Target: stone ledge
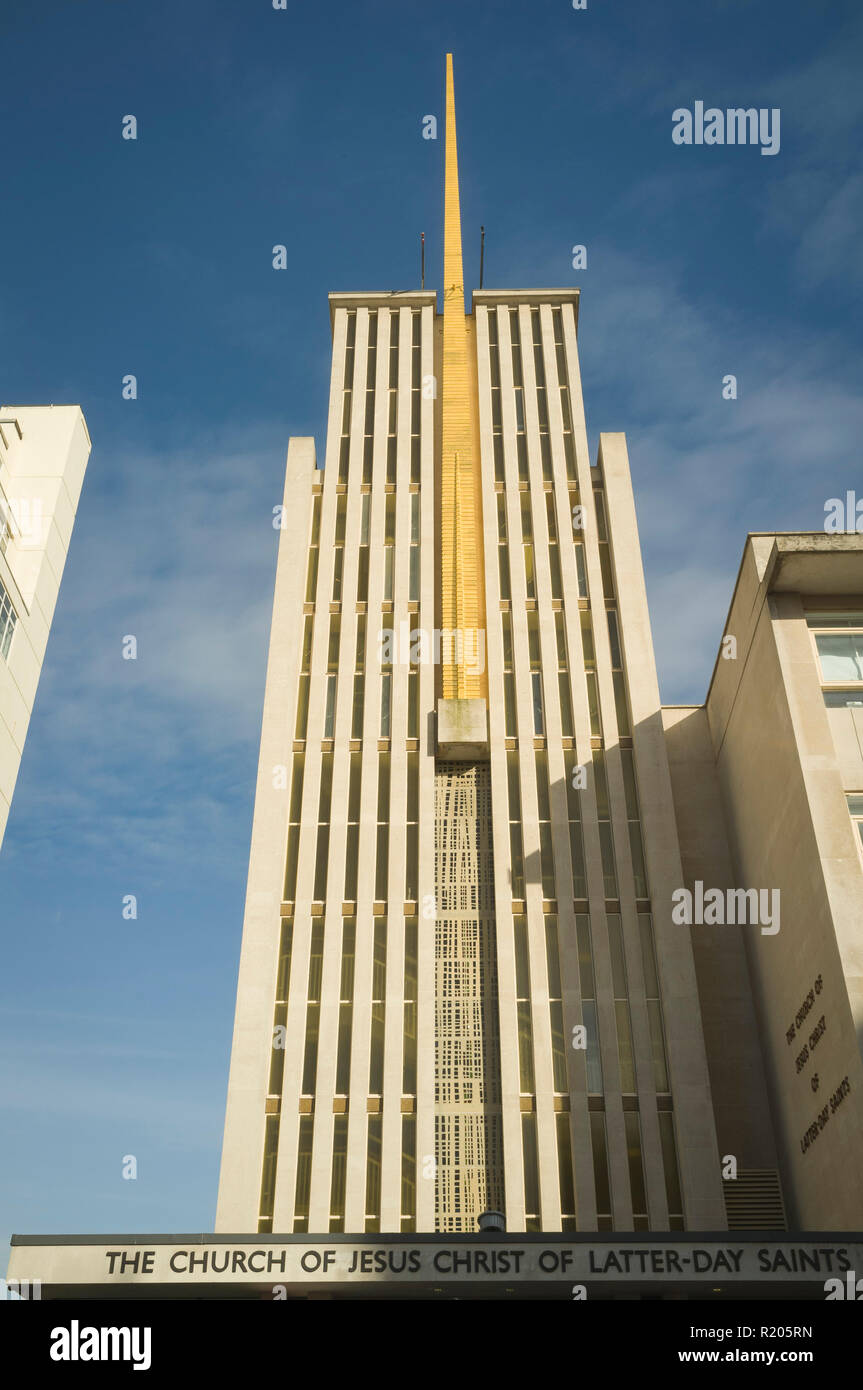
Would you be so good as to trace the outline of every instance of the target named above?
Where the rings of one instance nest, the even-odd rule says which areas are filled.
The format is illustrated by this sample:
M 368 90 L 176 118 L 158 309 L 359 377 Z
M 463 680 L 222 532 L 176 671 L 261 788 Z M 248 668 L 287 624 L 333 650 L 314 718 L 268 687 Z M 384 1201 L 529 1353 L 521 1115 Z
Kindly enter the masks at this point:
M 489 749 L 487 706 L 484 698 L 463 698 L 459 699 L 439 699 L 437 707 L 437 749 L 439 758 L 449 760 L 474 761 L 488 757 Z

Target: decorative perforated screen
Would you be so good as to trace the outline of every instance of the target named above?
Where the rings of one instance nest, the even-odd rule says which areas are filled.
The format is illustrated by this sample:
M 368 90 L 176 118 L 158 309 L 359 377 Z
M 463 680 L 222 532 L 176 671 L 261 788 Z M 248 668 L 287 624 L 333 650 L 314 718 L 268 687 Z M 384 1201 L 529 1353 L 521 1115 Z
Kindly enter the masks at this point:
M 494 896 L 490 767 L 485 763 L 438 762 L 435 781 L 435 876 L 437 909 L 435 939 L 436 999 L 435 1083 L 436 1229 L 445 1232 L 476 1231 L 476 1217 L 487 1208 L 503 1209 L 504 1193 Z

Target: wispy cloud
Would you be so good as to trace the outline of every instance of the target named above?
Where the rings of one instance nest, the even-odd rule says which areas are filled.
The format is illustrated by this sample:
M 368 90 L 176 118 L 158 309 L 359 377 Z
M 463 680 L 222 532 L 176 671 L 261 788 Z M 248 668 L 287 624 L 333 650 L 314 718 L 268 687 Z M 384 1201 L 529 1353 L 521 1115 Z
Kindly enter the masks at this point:
M 859 359 L 840 338 L 811 346 L 801 328 L 789 334 L 711 303 L 709 292 L 696 299 L 682 290 L 676 272 L 667 265 L 636 263 L 629 257 L 613 257 L 602 273 L 602 285 L 592 293 L 583 359 L 587 398 L 621 401 L 613 419 L 591 419 L 603 428 L 626 428 L 663 694 L 667 700 L 703 700 L 747 531 L 823 528 L 824 500 L 848 484 L 858 468 L 863 406 L 854 376 Z M 738 399 L 722 398 L 722 379 L 729 372 L 737 377 Z
M 20 843 L 36 837 L 60 850 L 72 831 L 78 848 L 133 850 L 138 862 L 182 855 L 191 839 L 210 863 L 218 863 L 227 840 L 236 848 L 237 827 L 229 824 L 240 788 L 249 796 L 254 784 L 278 533 L 272 529 L 272 509 L 281 499 L 286 441 L 271 431 L 250 432 L 248 447 L 236 453 L 216 438 L 198 438 L 180 452 L 111 458 L 112 478 L 105 479 L 107 460 L 96 451 L 81 506 L 37 704 L 40 732 L 26 750 L 34 770 L 22 787 L 27 814 L 16 820 Z M 137 660 L 123 660 L 123 640 L 132 635 L 137 641 Z

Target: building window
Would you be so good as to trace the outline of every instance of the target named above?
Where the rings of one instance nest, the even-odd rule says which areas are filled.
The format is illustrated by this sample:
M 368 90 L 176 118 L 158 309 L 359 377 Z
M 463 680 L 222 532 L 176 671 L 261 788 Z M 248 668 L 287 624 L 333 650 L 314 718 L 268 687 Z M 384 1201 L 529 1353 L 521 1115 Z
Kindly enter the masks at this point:
M 849 812 L 856 829 L 860 844 L 861 852 L 863 854 L 863 794 L 859 793 L 847 795 L 847 801 Z
M 356 751 L 349 754 L 349 781 L 346 834 L 346 858 L 344 896 L 345 901 L 356 901 L 358 888 L 358 872 L 360 801 L 362 755 Z
M 407 795 L 406 818 L 406 866 L 405 899 L 409 901 L 417 901 L 419 897 L 418 886 L 419 806 L 419 753 L 410 751 L 407 755 Z
M 381 704 L 380 737 L 385 739 L 390 737 L 391 729 L 391 706 L 392 684 L 392 672 L 385 669 L 382 674 L 381 685 Z
M 419 672 L 417 663 L 412 659 L 408 669 L 408 717 L 407 738 L 412 739 L 418 739 L 419 735 Z
M 340 1232 L 344 1230 L 346 1179 L 347 1140 L 348 1116 L 344 1113 L 334 1116 L 333 1127 L 333 1143 L 329 1231 Z
M 366 1182 L 365 1214 L 366 1212 L 365 1228 L 366 1232 L 380 1232 L 381 1196 L 381 1159 L 382 1137 L 382 1115 L 378 1113 L 369 1115 L 368 1122 Z
M 584 543 L 580 540 L 574 540 L 574 545 L 576 565 L 578 597 L 585 599 L 588 597 L 588 591 L 584 547 Z
M 396 498 L 394 492 L 386 495 L 385 508 L 384 563 L 384 592 L 383 597 L 385 602 L 392 602 L 394 589 L 394 563 L 396 512 Z
M 521 496 L 521 518 L 523 545 L 526 594 L 528 600 L 536 599 L 536 589 L 533 542 L 531 507 L 529 494 L 525 491 Z
M 277 1002 L 287 1002 L 290 982 L 293 936 L 293 918 L 282 920 L 281 927 L 280 946 L 276 993 Z
M 829 708 L 857 708 L 863 706 L 863 689 L 858 689 L 824 690 L 824 698 L 825 706 Z
M 538 812 L 538 825 L 540 845 L 540 873 L 543 897 L 548 900 L 556 898 L 555 867 L 552 842 L 551 825 L 551 813 L 547 753 L 543 750 L 537 750 L 535 756 L 535 765 Z
M 589 1094 L 601 1094 L 603 1089 L 601 1059 L 599 1041 L 590 921 L 589 914 L 576 914 L 576 935 L 578 950 L 580 987 L 581 991 L 583 1023 L 586 1031 L 586 1061 L 587 1089 Z
M 863 613 L 814 613 L 807 616 L 807 624 L 811 632 L 817 654 L 822 684 L 826 687 L 824 696 L 827 707 L 853 707 L 863 705 Z
M 648 897 L 648 889 L 644 859 L 633 751 L 629 748 L 620 748 L 620 754 L 622 766 L 630 846 L 636 898 L 644 899 Z
M 637 1111 L 624 1111 L 624 1119 L 634 1230 L 649 1230 L 642 1152 L 640 1117 Z
M 585 609 L 579 613 L 582 640 L 583 660 L 587 690 L 590 729 L 591 737 L 598 738 L 602 737 L 602 727 L 596 666 L 596 661 L 591 614 Z
M 545 925 L 547 976 L 548 980 L 553 1080 L 555 1094 L 568 1094 L 568 1087 L 562 1011 L 562 994 L 558 934 L 558 920 L 556 916 L 545 916 Z M 575 1211 L 567 1206 L 566 1211 Z
M 638 918 L 641 947 L 641 954 L 652 1054 L 654 1083 L 657 1093 L 665 1094 L 669 1092 L 668 1074 L 653 932 L 652 917 L 647 913 L 639 913 Z
M 493 309 L 488 312 L 489 355 L 494 468 L 495 480 L 498 484 L 505 482 L 502 422 L 501 387 L 497 312 Z
M 660 1110 L 658 1116 L 669 1218 L 669 1226 L 671 1230 L 684 1230 L 685 1226 L 674 1129 L 674 1120 L 672 1111 Z
M 285 1033 L 287 1013 L 287 1004 L 283 1002 L 277 1002 L 275 1007 L 267 1094 L 273 1096 L 281 1096 L 284 1072 L 285 1042 Z
M 308 1232 L 309 1205 L 311 1176 L 313 1125 L 313 1115 L 301 1115 L 299 1122 L 297 1172 L 295 1192 L 295 1206 L 294 1233 Z
M 327 647 L 327 670 L 332 674 L 338 674 L 339 666 L 339 639 L 342 634 L 342 621 L 338 613 L 334 613 L 329 620 L 329 643 Z
M 387 483 L 395 484 L 396 478 L 398 398 L 399 342 L 399 318 L 398 311 L 390 314 L 390 334 L 388 396 L 388 427 L 386 473 Z
M 573 736 L 573 719 L 568 664 L 567 644 L 563 611 L 556 611 L 554 615 L 557 655 L 558 681 L 562 736 L 568 738 Z
M 535 1093 L 534 1055 L 532 1031 L 530 992 L 529 954 L 526 916 L 516 915 L 513 919 L 516 990 L 516 1003 L 519 1070 L 519 1087 L 522 1094 L 531 1095 Z
M 339 1018 L 336 1073 L 336 1094 L 347 1096 L 349 1092 L 352 1027 L 356 925 L 356 917 L 348 917 L 343 920 L 342 953 L 340 983 Z
M 386 952 L 387 918 L 377 916 L 374 920 L 370 1058 L 369 1083 L 369 1095 L 379 1096 L 383 1093 L 384 1068 L 385 1006 L 386 980 Z
M 609 796 L 603 749 L 593 749 L 592 759 L 596 799 L 605 896 L 609 899 L 616 899 L 618 895 Z
M 334 738 L 337 675 L 339 665 L 340 619 L 339 614 L 332 614 L 330 622 L 326 683 L 325 688 L 324 739 Z
M 355 653 L 354 684 L 351 726 L 351 738 L 359 741 L 363 736 L 364 698 L 365 668 L 365 650 L 366 620 L 364 615 L 360 614 L 357 619 L 357 631 Z
M 410 494 L 410 538 L 409 561 L 409 602 L 419 603 L 420 592 L 420 495 L 417 491 Z
M 357 601 L 365 604 L 368 600 L 370 508 L 371 497 L 370 493 L 366 492 L 361 495 L 361 508 L 360 535 L 358 557 L 358 568 Z
M 555 1116 L 556 1128 L 561 1216 L 561 1228 L 565 1231 L 569 1230 L 574 1231 L 577 1227 L 574 1179 L 569 1115 L 559 1111 Z
M 518 472 L 519 482 L 528 482 L 528 464 L 527 441 L 525 425 L 524 388 L 523 384 L 519 316 L 518 309 L 510 309 L 510 328 L 514 398 L 516 421 L 516 437 Z
M 620 914 L 608 914 L 607 919 L 611 961 L 611 966 L 620 1074 L 620 1089 L 623 1094 L 636 1094 L 636 1083 L 628 989 L 621 919 Z
M 589 1115 L 595 1186 L 597 1218 L 597 1229 L 601 1231 L 612 1229 L 612 1213 L 608 1163 L 605 1115 L 603 1111 L 591 1111 Z
M 402 1118 L 402 1155 L 401 1178 L 401 1220 L 400 1224 L 402 1232 L 414 1232 L 416 1225 L 416 1115 L 406 1113 Z
M 594 488 L 594 497 L 596 513 L 596 520 L 602 585 L 605 598 L 612 600 L 615 596 L 608 531 L 603 493 L 599 488 Z
M 410 470 L 412 484 L 419 484 L 420 480 L 421 390 L 421 311 L 413 311 L 412 316 L 411 379 L 411 415 Z
M 340 483 L 347 483 L 350 443 L 350 437 L 356 331 L 356 311 L 352 310 L 347 313 L 347 324 L 343 389 L 342 423 L 339 450 L 338 479 Z
M 312 1097 L 315 1093 L 321 998 L 324 923 L 323 916 L 315 916 L 312 920 L 307 997 L 307 1007 L 302 1089 L 302 1095 Z
M 278 1147 L 279 1115 L 267 1115 L 265 1122 L 265 1138 L 258 1228 L 259 1232 L 272 1231 L 272 1221 L 275 1193 L 275 1183 Z
M 529 655 L 534 736 L 541 737 L 545 735 L 543 688 L 542 680 L 538 615 L 534 610 L 527 614 Z
M 620 735 L 631 736 L 631 725 L 623 666 L 618 617 L 615 609 L 610 608 L 606 611 L 611 655 L 612 675 L 618 731 Z
M 513 650 L 511 616 L 509 612 L 503 612 L 501 616 L 502 626 L 503 653 L 504 709 L 505 736 L 514 739 L 517 735 L 515 684 L 513 664 Z
M 509 557 L 506 516 L 506 501 L 505 494 L 501 491 L 496 494 L 496 499 L 498 530 L 498 559 L 500 599 L 506 601 L 510 601 L 511 595 Z
M 301 826 L 301 817 L 304 771 L 304 753 L 294 753 L 293 758 L 286 864 L 284 900 L 292 902 L 295 897 L 298 866 L 298 854 Z
M 326 895 L 332 786 L 333 753 L 323 753 L 321 760 L 321 774 L 318 819 L 318 832 L 314 887 L 314 900 L 324 902 Z
M 579 501 L 579 490 L 575 487 L 570 487 L 568 497 L 571 526 L 568 528 L 572 536 L 575 553 L 578 597 L 584 599 L 588 598 L 588 590 L 584 542 L 583 538 L 584 534 L 585 521 L 582 505 Z
M 551 586 L 551 595 L 553 600 L 562 600 L 562 579 L 555 510 L 554 495 L 551 490 L 545 493 L 546 506 Z
M 512 898 L 517 899 L 525 899 L 524 869 L 518 755 L 516 751 L 508 751 L 506 755 L 508 783 L 508 795 L 510 830 L 510 857 Z
M 270 1060 L 270 1078 L 267 1085 L 267 1094 L 281 1095 L 283 1074 L 285 1066 L 285 1025 L 288 1018 L 288 992 L 290 981 L 290 950 L 293 944 L 293 918 L 287 917 L 282 923 L 277 980 L 275 984 L 275 1009 L 272 1034 L 272 1054 Z M 257 1227 L 260 1232 L 272 1232 L 272 1210 L 275 1200 L 275 1171 L 278 1161 L 279 1115 L 267 1115 L 265 1122 L 263 1171 L 261 1175 L 261 1201 Z
M 567 476 L 570 481 L 576 480 L 575 455 L 565 350 L 563 336 L 562 311 L 560 306 L 552 309 L 552 318 L 561 412 L 563 423 L 563 435 Z
M 311 532 L 307 570 L 307 577 L 305 597 L 305 603 L 315 603 L 318 566 L 321 512 L 321 494 L 315 494 L 313 501 Z
M 378 756 L 378 795 L 375 899 L 381 903 L 387 899 L 388 859 L 388 845 L 390 810 L 390 753 L 380 752 Z
M 541 1230 L 536 1116 L 535 1112 L 522 1113 L 522 1127 L 526 1232 Z
M 372 478 L 374 435 L 376 358 L 377 330 L 377 312 L 372 310 L 369 317 L 364 425 L 362 482 L 370 485 Z
M 544 481 L 552 481 L 552 461 L 550 441 L 546 375 L 543 356 L 540 312 L 538 308 L 531 308 L 531 322 L 540 442 L 542 470 Z
M 295 739 L 302 740 L 306 739 L 308 719 L 310 676 L 313 629 L 314 619 L 312 615 L 305 615 L 301 655 L 301 670 L 299 679 L 297 713 L 295 727 Z
M 8 544 L 12 537 L 12 531 L 9 516 L 8 505 L 0 487 L 0 554 L 5 554 L 7 549 Z
M 340 603 L 342 599 L 342 589 L 346 520 L 346 510 L 347 498 L 345 494 L 340 494 L 337 498 L 336 520 L 334 550 L 334 557 L 332 601 Z
M 415 1096 L 417 1085 L 417 1042 L 418 918 L 414 916 L 405 918 L 404 992 L 403 998 L 404 1014 L 402 1093 L 406 1096 Z
M 579 776 L 579 766 L 575 752 L 566 756 L 566 781 L 572 875 L 572 890 L 574 899 L 584 899 L 587 895 L 581 820 L 580 789 L 576 784 Z

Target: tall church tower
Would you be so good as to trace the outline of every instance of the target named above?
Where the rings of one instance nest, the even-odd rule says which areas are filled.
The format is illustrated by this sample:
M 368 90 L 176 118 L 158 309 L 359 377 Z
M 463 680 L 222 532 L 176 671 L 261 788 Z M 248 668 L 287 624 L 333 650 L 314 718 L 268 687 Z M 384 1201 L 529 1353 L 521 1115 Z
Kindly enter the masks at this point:
M 510 1231 L 724 1230 L 726 1220 L 691 940 L 670 918 L 671 894 L 683 880 L 625 440 L 603 434 L 596 467 L 589 464 L 578 358 L 576 289 L 479 291 L 465 312 L 452 60 L 447 56 L 444 281 L 440 312 L 434 291 L 330 295 L 333 348 L 325 468 L 317 470 L 313 440 L 292 438 L 288 453 L 217 1220 L 220 1232 L 472 1232 L 483 1209 L 501 1209 Z

